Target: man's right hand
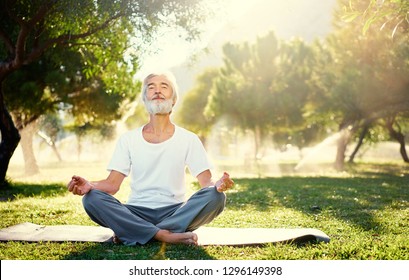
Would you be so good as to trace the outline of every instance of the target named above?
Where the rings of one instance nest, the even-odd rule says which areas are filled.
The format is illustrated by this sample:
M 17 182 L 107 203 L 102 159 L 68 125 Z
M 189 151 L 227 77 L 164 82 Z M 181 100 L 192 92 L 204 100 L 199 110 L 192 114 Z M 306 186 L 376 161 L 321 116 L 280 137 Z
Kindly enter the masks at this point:
M 74 175 L 71 180 L 68 184 L 67 186 L 68 190 L 69 191 L 76 195 L 84 195 L 89 192 L 92 188 L 92 184 L 90 182 L 83 178 L 79 176 Z

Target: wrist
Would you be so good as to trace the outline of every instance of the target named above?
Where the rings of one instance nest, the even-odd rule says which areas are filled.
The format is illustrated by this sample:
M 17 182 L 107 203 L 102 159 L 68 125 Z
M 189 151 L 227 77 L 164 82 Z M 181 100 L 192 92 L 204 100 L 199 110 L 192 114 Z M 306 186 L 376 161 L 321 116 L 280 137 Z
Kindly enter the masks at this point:
M 87 183 L 89 186 L 90 187 L 89 190 L 90 191 L 94 189 L 95 189 L 95 184 L 89 181 Z

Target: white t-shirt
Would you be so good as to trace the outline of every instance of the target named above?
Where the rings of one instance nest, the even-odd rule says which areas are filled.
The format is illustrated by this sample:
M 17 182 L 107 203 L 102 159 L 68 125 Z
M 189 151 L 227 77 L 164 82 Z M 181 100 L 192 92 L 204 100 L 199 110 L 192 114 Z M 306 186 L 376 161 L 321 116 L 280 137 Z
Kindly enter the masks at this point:
M 204 171 L 211 168 L 206 152 L 200 139 L 193 133 L 175 125 L 175 132 L 171 138 L 161 143 L 155 144 L 150 143 L 145 140 L 142 134 L 143 127 L 130 131 L 122 135 L 118 141 L 112 158 L 108 166 L 108 171 L 115 170 L 127 176 L 131 173 L 131 193 L 127 203 L 133 205 L 155 208 L 182 202 L 185 200 L 186 187 L 185 184 L 185 170 L 187 166 L 191 174 L 195 177 Z

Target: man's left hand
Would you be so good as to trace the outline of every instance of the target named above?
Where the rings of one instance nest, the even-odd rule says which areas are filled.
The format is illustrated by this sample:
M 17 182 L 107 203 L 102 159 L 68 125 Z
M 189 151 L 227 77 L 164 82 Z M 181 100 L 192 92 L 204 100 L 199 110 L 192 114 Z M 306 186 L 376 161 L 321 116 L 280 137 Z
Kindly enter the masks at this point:
M 216 182 L 215 186 L 218 192 L 222 192 L 226 191 L 232 187 L 233 187 L 234 183 L 234 182 L 230 177 L 230 175 L 226 172 L 224 172 L 223 176 Z

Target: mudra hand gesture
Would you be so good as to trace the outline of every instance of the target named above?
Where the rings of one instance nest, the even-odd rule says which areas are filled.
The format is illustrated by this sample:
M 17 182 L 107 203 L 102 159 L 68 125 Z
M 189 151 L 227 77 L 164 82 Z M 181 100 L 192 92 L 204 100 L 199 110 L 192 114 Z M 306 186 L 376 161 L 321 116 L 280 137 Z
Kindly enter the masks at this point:
M 230 177 L 230 175 L 226 172 L 224 172 L 223 176 L 216 182 L 215 186 L 218 192 L 222 192 L 226 191 L 232 187 L 233 187 L 234 183 L 234 182 Z

